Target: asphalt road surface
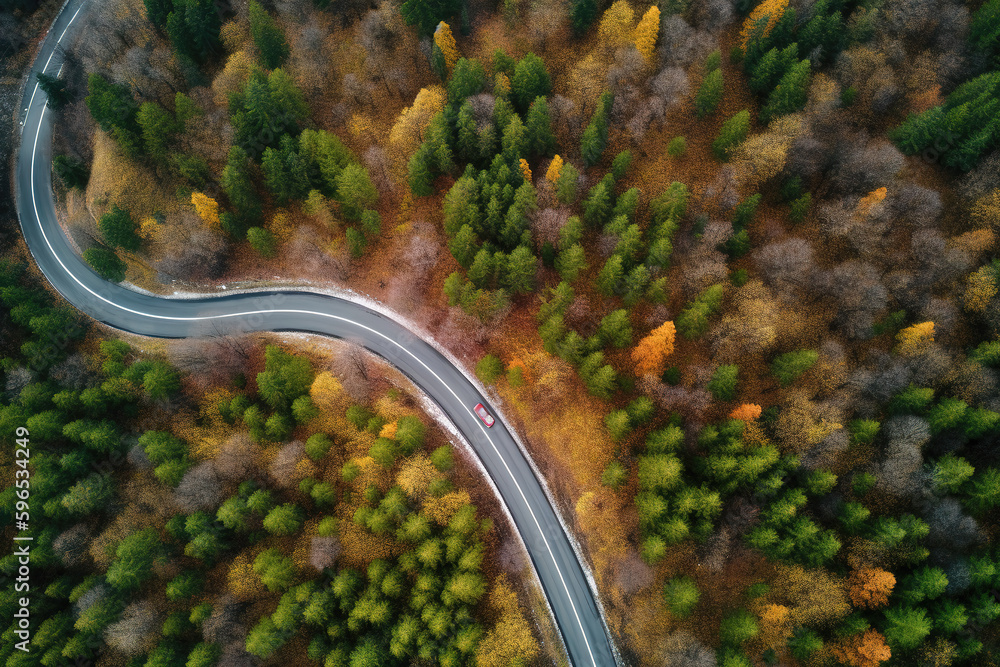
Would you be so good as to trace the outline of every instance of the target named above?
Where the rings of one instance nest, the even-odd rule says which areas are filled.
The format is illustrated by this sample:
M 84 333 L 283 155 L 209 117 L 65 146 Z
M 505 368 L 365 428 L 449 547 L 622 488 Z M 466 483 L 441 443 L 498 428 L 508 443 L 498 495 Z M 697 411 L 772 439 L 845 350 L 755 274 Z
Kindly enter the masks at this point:
M 586 574 L 535 474 L 501 419 L 488 430 L 471 409 L 480 401 L 495 415 L 496 411 L 463 373 L 434 348 L 393 319 L 357 303 L 327 295 L 300 291 L 276 291 L 217 295 L 200 298 L 169 298 L 144 294 L 104 281 L 76 254 L 56 220 L 51 179 L 52 112 L 45 107 L 45 96 L 35 83 L 35 72 L 54 74 L 61 70 L 64 50 L 76 37 L 101 39 L 100 35 L 77 35 L 87 10 L 98 10 L 92 0 L 69 0 L 44 40 L 25 89 L 18 115 L 22 123 L 15 182 L 18 214 L 27 245 L 46 278 L 73 305 L 91 317 L 117 329 L 148 336 L 176 338 L 257 331 L 285 331 L 304 332 L 354 340 L 400 369 L 436 402 L 475 449 L 513 517 L 539 577 L 574 665 L 616 665 L 616 656 Z

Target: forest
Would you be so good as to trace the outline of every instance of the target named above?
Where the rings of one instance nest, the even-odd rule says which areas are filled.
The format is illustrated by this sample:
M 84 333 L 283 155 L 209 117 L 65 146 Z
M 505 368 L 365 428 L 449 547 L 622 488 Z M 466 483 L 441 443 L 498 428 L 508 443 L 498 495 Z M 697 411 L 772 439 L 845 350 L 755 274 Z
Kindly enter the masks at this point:
M 178 343 L 158 353 L 103 334 L 65 306 L 58 305 L 19 264 L 2 265 L 5 397 L 0 412 L 4 432 L 26 429 L 31 439 L 30 514 L 36 528 L 31 553 L 31 651 L 16 650 L 18 592 L 9 585 L 0 594 L 6 619 L 1 659 L 8 665 L 123 664 L 148 666 L 254 664 L 287 650 L 326 665 L 460 664 L 511 665 L 542 654 L 537 636 L 517 592 L 527 563 L 518 543 L 472 502 L 477 475 L 424 416 L 407 385 L 357 349 L 287 351 L 277 344 L 246 338 L 214 340 L 201 347 Z M 5 523 L 12 526 L 20 487 L 11 484 L 2 491 Z M 18 556 L 12 552 L 0 559 L 0 570 L 8 582 L 18 573 Z M 4 470 L 17 470 L 9 449 L 4 452 Z M 203 382 L 189 378 L 210 366 Z
M 56 117 L 54 168 L 61 223 L 94 270 L 107 279 L 160 293 L 266 281 L 349 289 L 381 301 L 447 348 L 485 385 L 536 461 L 593 574 L 610 632 L 625 664 L 705 667 L 991 665 L 998 659 L 1000 556 L 995 544 L 1000 493 L 1000 79 L 1000 0 L 667 0 L 650 5 L 621 0 L 334 0 L 102 0 L 73 56 L 60 77 L 38 77 Z M 140 665 L 273 663 L 277 657 L 326 664 L 558 664 L 523 567 L 511 567 L 504 520 L 430 418 L 351 351 L 328 372 L 299 339 L 190 342 L 193 351 L 151 354 L 88 328 L 20 268 L 24 248 L 12 248 L 4 273 L 4 433 L 24 424 L 53 450 L 34 455 L 34 497 L 48 500 L 50 589 L 39 634 L 52 664 L 83 654 Z M 45 357 L 45 339 L 69 331 L 56 358 Z

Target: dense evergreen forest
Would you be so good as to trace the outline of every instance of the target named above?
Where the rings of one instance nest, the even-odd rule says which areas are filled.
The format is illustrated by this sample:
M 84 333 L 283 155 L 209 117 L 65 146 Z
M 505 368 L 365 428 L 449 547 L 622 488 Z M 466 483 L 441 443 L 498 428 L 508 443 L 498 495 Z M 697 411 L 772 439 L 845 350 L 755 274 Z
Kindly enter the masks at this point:
M 99 274 L 155 291 L 275 278 L 364 291 L 406 316 L 467 364 L 493 392 L 545 475 L 592 568 L 615 642 L 627 664 L 741 667 L 767 665 L 992 665 L 997 659 L 1000 559 L 996 547 L 1000 449 L 1000 0 L 668 0 L 651 5 L 619 0 L 481 0 L 325 1 L 104 0 L 87 27 L 105 38 L 82 40 L 62 78 L 40 78 L 57 116 L 55 172 L 63 224 Z M 52 512 L 41 547 L 53 572 L 41 637 L 53 663 L 103 646 L 140 664 L 221 664 L 239 651 L 265 661 L 286 653 L 326 664 L 506 664 L 547 661 L 511 587 L 490 563 L 496 538 L 454 480 L 449 450 L 426 444 L 427 418 L 399 409 L 393 396 L 359 398 L 357 372 L 316 376 L 306 356 L 259 345 L 194 397 L 169 364 L 84 332 L 41 363 L 45 338 L 78 318 L 53 306 L 10 264 L 5 271 L 4 433 L 24 424 L 53 450 L 34 455 L 36 496 Z M 135 509 L 151 493 L 174 497 L 184 513 L 144 524 Z M 202 445 L 170 425 L 170 404 L 189 409 Z M 227 474 L 219 458 L 237 441 L 247 454 L 229 458 L 262 462 Z M 313 551 L 333 563 L 309 571 Z M 115 473 L 91 474 L 109 456 Z M 69 358 L 83 376 L 67 380 Z

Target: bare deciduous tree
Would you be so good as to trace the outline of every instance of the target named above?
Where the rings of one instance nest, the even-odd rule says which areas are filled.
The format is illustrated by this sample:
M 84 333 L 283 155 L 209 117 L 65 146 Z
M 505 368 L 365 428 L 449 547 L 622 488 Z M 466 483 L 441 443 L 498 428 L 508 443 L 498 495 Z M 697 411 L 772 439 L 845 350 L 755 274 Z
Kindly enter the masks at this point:
M 174 491 L 174 499 L 178 506 L 187 512 L 215 510 L 222 499 L 222 490 L 219 478 L 216 472 L 212 461 L 203 461 L 187 471 Z
M 214 461 L 216 471 L 221 479 L 233 482 L 239 482 L 253 478 L 263 457 L 263 451 L 257 444 L 253 443 L 245 432 L 240 431 L 232 434 L 221 448 Z
M 681 629 L 670 634 L 662 643 L 662 664 L 666 667 L 716 667 L 717 663 L 715 652 L 704 645 L 691 635 Z
M 287 489 L 296 487 L 303 476 L 298 473 L 298 466 L 305 456 L 304 442 L 296 440 L 283 446 L 276 455 L 269 469 L 270 476 L 278 486 Z
M 81 565 L 86 561 L 91 534 L 90 528 L 85 524 L 76 524 L 57 536 L 52 545 L 53 551 L 64 565 L 68 567 L 75 567 Z
M 914 415 L 897 415 L 885 420 L 882 425 L 882 432 L 886 442 L 884 456 L 877 465 L 878 487 L 889 493 L 902 496 L 909 496 L 920 487 L 920 482 L 917 476 L 923 463 L 921 448 L 930 440 L 930 430 L 927 421 Z
M 328 537 L 315 537 L 311 538 L 310 546 L 309 561 L 311 566 L 318 571 L 321 572 L 325 569 L 333 566 L 340 551 L 340 543 L 336 537 L 330 536 Z
M 160 638 L 160 630 L 162 619 L 151 601 L 145 600 L 130 603 L 125 609 L 120 620 L 108 626 L 104 632 L 104 637 L 108 645 L 129 656 L 137 655 L 152 650 Z
M 660 60 L 664 65 L 685 68 L 696 62 L 703 61 L 711 51 L 717 48 L 716 41 L 709 33 L 698 30 L 692 27 L 679 15 L 664 12 L 663 16 L 659 47 Z

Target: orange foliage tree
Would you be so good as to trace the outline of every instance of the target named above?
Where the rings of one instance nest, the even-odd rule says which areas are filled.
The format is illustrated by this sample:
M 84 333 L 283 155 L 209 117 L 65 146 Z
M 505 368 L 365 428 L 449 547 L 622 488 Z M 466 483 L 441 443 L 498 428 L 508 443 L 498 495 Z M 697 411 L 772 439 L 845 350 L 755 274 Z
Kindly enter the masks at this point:
M 652 5 L 643 16 L 638 25 L 635 32 L 635 46 L 639 52 L 647 62 L 651 62 L 653 58 L 656 42 L 659 34 L 660 20 L 660 10 L 656 5 Z
M 866 218 L 873 214 L 879 206 L 885 200 L 887 193 L 887 187 L 880 187 L 860 199 L 857 205 L 855 213 L 858 218 Z
M 760 417 L 762 413 L 762 409 L 760 405 L 747 403 L 749 404 L 743 404 L 734 409 L 729 416 L 730 418 L 745 421 L 752 421 Z
M 889 597 L 896 583 L 896 579 L 892 573 L 881 569 L 868 567 L 855 570 L 847 580 L 849 598 L 855 606 L 871 609 L 881 607 L 888 603 Z
M 902 356 L 913 356 L 924 352 L 934 340 L 934 324 L 931 320 L 902 329 L 896 336 L 898 343 L 895 351 Z
M 636 375 L 642 375 L 651 374 L 659 376 L 663 373 L 666 357 L 673 352 L 676 329 L 672 321 L 668 321 L 655 329 L 638 343 L 632 351 L 631 356 L 636 365 Z
M 856 635 L 835 646 L 832 651 L 835 657 L 843 663 L 855 667 L 877 667 L 881 663 L 891 657 L 891 651 L 882 634 L 874 630 L 869 630 L 860 635 Z
M 523 158 L 520 158 L 519 164 L 520 170 L 526 182 L 531 183 L 532 179 L 532 173 L 529 166 L 527 161 Z
M 789 620 L 789 607 L 779 604 L 767 604 L 759 611 L 760 623 L 760 640 L 767 646 L 783 646 L 792 633 L 792 626 Z
M 398 421 L 392 421 L 384 425 L 378 435 L 378 437 L 382 438 L 395 439 L 398 427 Z

